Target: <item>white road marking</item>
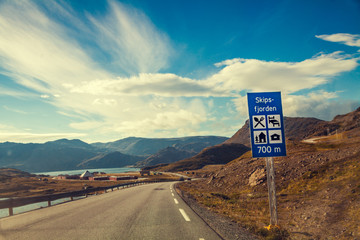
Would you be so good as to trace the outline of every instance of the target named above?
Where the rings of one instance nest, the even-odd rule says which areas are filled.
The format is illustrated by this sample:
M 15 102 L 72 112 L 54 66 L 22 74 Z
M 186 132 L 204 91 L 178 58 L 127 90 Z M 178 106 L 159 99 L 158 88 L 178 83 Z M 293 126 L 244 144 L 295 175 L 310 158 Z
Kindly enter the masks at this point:
M 183 209 L 179 209 L 180 213 L 181 213 L 185 220 L 185 221 L 189 221 L 187 222 L 191 221 L 187 214 L 186 213 Z
M 203 238 L 199 238 L 199 240 L 206 240 Z
M 172 193 L 173 198 L 174 197 L 174 193 Z
M 178 203 L 177 199 L 174 198 L 174 200 L 175 204 L 179 204 L 179 201 Z

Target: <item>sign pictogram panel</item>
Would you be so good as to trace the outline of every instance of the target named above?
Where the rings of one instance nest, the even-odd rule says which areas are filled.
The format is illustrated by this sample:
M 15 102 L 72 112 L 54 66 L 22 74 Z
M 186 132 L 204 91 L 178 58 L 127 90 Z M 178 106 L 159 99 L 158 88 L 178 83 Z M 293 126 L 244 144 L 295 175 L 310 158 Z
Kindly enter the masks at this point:
M 283 123 L 283 117 L 281 99 L 281 92 L 264 92 L 260 93 L 247 93 L 250 124 L 250 132 L 253 157 L 265 157 L 286 156 L 285 137 Z

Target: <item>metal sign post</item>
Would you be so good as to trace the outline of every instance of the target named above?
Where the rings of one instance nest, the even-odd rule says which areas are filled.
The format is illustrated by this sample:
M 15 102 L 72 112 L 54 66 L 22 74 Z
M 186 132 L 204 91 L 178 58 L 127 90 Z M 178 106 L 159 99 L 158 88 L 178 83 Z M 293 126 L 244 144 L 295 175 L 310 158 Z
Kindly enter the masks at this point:
M 269 204 L 270 214 L 270 225 L 278 225 L 277 207 L 276 192 L 275 181 L 275 177 L 274 162 L 272 157 L 268 157 L 267 156 L 266 161 L 267 182 L 268 186 Z
M 270 225 L 278 225 L 277 207 L 275 181 L 275 174 L 273 157 L 286 156 L 286 151 L 283 118 L 281 98 L 281 92 L 264 92 L 260 93 L 247 93 L 250 125 L 250 130 L 252 153 L 253 158 L 257 158 L 266 157 L 266 166 L 270 214 Z

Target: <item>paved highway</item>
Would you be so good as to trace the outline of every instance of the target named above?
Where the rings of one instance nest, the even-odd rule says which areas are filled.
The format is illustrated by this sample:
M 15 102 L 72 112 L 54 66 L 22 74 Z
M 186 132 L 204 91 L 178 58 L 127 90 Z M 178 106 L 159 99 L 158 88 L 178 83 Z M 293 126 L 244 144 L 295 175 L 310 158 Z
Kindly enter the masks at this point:
M 0 220 L 0 238 L 5 240 L 12 239 L 20 240 L 21 239 L 35 239 L 39 240 L 44 239 L 88 239 L 99 239 L 103 240 L 107 239 L 138 240 L 143 239 L 192 240 L 211 240 L 220 239 L 217 234 L 212 231 L 182 200 L 173 189 L 173 183 L 154 183 L 111 192 L 104 194 L 33 211 L 1 219 Z

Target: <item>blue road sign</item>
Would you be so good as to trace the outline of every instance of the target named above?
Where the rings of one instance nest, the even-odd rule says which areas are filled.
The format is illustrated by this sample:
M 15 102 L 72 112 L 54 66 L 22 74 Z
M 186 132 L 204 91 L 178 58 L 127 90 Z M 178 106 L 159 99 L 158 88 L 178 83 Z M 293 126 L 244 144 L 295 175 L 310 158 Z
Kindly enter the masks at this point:
M 283 117 L 281 98 L 281 92 L 263 92 L 261 93 L 247 93 L 250 125 L 250 131 L 252 150 L 252 155 L 254 158 L 265 157 L 269 157 L 286 156 L 286 150 L 284 130 Z

